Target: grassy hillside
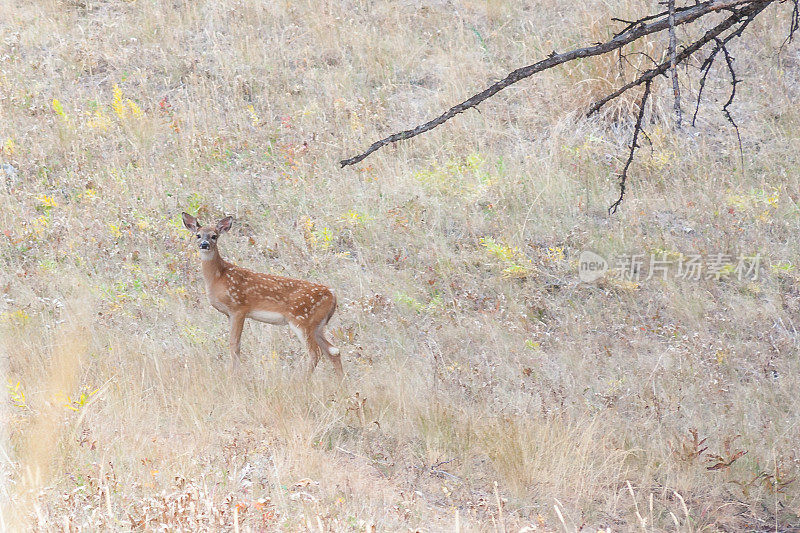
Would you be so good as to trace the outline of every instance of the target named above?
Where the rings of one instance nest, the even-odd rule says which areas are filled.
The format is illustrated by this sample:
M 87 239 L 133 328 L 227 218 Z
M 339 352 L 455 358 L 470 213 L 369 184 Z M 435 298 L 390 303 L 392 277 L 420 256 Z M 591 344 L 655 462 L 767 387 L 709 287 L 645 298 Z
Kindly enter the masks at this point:
M 789 5 L 772 6 L 751 28 L 750 39 L 730 47 L 743 80 L 731 109 L 741 128 L 743 160 L 733 130 L 719 111 L 731 89 L 721 66 L 706 87 L 697 125 L 678 135 L 671 130 L 671 88 L 663 80 L 655 88 L 646 141 L 632 170 L 628 196 L 617 215 L 607 216 L 637 109 L 635 92 L 588 121 L 581 115 L 588 104 L 648 60 L 643 56 L 583 60 L 533 77 L 416 140 L 382 150 L 350 170 L 335 164 L 388 133 L 422 122 L 517 67 L 558 51 L 608 38 L 610 17 L 630 18 L 655 8 L 655 2 L 355 1 L 3 0 L 0 19 L 0 325 L 4 430 L 0 470 L 0 530 L 231 530 L 414 530 L 731 530 L 800 528 L 800 403 L 798 227 L 800 220 L 800 52 L 796 42 L 785 45 Z M 248 268 L 327 283 L 339 297 L 330 335 L 341 349 L 347 378 L 340 388 L 327 360 L 305 381 L 306 354 L 290 331 L 252 322 L 244 328 L 241 370 L 228 365 L 227 320 L 208 305 L 191 236 L 179 220 L 184 209 L 207 223 L 234 214 L 234 228 L 219 244 L 226 258 Z M 740 279 L 731 264 L 710 278 L 608 276 L 594 283 L 578 283 L 578 256 L 589 248 L 608 258 L 654 254 L 675 264 L 693 255 L 761 256 L 759 277 Z M 682 72 L 685 110 L 693 109 L 697 64 Z M 657 54 L 667 36 L 657 36 L 637 50 Z

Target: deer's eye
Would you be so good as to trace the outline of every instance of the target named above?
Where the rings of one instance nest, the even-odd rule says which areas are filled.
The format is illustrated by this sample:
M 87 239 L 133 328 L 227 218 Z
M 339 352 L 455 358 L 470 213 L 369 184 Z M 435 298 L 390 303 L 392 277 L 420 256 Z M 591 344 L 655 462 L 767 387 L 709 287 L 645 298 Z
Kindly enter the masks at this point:
M 212 240 L 216 240 L 217 239 L 217 235 L 212 235 L 211 238 Z
M 198 239 L 202 237 L 200 236 L 202 235 L 198 234 L 196 236 Z

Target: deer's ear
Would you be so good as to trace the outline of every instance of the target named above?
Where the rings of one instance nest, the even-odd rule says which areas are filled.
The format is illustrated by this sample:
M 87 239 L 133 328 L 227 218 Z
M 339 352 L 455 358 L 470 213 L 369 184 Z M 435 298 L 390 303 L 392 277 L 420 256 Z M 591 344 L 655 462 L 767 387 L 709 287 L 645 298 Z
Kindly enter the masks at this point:
M 224 233 L 230 230 L 233 220 L 233 216 L 227 216 L 219 221 L 216 226 L 216 231 L 220 234 Z
M 186 228 L 193 232 L 196 232 L 200 226 L 200 224 L 196 218 L 186 212 L 182 212 L 182 216 L 183 222 Z

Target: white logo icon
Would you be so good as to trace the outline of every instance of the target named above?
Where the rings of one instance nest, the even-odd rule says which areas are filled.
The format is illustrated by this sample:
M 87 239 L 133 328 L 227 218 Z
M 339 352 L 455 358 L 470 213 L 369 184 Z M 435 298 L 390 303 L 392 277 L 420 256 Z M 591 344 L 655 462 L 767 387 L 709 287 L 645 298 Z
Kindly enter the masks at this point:
M 589 250 L 584 250 L 579 257 L 579 268 L 578 266 L 580 280 L 587 283 L 590 283 L 604 276 L 608 269 L 608 263 L 603 257 Z

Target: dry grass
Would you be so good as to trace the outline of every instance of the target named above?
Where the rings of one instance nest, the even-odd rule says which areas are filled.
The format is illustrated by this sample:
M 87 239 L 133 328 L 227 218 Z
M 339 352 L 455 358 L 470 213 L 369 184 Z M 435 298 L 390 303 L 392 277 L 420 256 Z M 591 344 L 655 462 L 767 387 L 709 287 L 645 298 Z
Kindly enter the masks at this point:
M 725 82 L 710 83 L 698 130 L 682 137 L 655 123 L 647 126 L 653 150 L 642 149 L 626 203 L 615 218 L 605 215 L 630 129 L 630 99 L 590 122 L 579 117 L 585 105 L 619 78 L 614 61 L 587 61 L 531 79 L 425 136 L 377 154 L 353 170 L 339 171 L 335 163 L 385 133 L 417 123 L 513 68 L 551 52 L 604 37 L 606 17 L 653 7 L 652 3 L 472 2 L 290 2 L 145 0 L 4 1 L 0 21 L 0 139 L 2 156 L 0 278 L 4 381 L 0 529 L 68 530 L 255 530 L 502 530 L 731 530 L 800 528 L 800 405 L 798 230 L 800 57 L 796 43 L 778 52 L 784 36 L 769 25 L 787 6 L 770 9 L 748 43 L 732 50 L 746 79 L 734 108 L 746 147 L 741 169 L 735 137 L 713 103 L 727 97 Z M 305 355 L 289 332 L 255 324 L 245 327 L 242 370 L 229 372 L 225 320 L 206 303 L 197 259 L 178 215 L 183 209 L 205 220 L 233 213 L 237 225 L 221 246 L 227 257 L 250 268 L 328 282 L 341 304 L 331 326 L 349 377 L 340 389 L 325 361 L 309 384 L 302 379 Z M 577 256 L 588 247 L 603 253 L 640 252 L 762 254 L 765 268 L 759 281 L 681 280 L 577 284 Z M 658 88 L 655 115 L 670 117 L 669 87 Z

